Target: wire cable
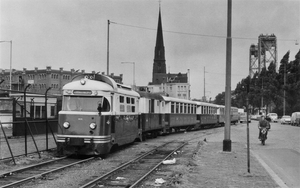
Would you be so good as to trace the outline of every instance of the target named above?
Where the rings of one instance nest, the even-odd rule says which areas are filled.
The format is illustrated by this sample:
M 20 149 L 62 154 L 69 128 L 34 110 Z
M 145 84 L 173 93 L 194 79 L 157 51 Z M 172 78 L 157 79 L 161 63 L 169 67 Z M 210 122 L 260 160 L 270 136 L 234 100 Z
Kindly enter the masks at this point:
M 226 36 L 215 35 L 201 34 L 194 33 L 190 33 L 175 31 L 163 30 L 163 32 L 178 34 L 192 36 L 206 37 L 215 38 L 221 38 L 226 39 Z M 150 28 L 138 26 L 126 24 L 114 22 L 110 22 L 110 23 L 118 25 L 120 25 L 128 27 L 136 28 L 140 29 L 151 30 L 156 31 L 157 29 Z M 245 37 L 231 37 L 232 39 L 245 40 L 257 40 L 257 38 Z M 278 39 L 277 37 L 277 40 L 284 41 L 292 41 L 294 42 L 298 40 L 293 39 Z

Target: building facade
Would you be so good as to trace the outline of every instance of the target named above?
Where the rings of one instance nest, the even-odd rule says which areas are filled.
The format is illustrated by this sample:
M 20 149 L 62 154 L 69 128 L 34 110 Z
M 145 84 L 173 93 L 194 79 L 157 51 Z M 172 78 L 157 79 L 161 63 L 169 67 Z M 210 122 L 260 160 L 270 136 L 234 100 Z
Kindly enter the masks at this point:
M 12 80 L 10 82 L 10 70 L 0 70 L 0 82 L 2 82 L 0 85 L 0 94 L 11 88 L 12 91 L 23 91 L 28 84 L 32 85 L 26 90 L 27 92 L 43 94 L 51 87 L 47 94 L 61 95 L 62 87 L 66 84 L 70 82 L 75 76 L 86 73 L 84 69 L 79 72 L 79 70 L 71 69 L 70 71 L 64 70 L 61 68 L 58 70 L 52 69 L 51 66 L 47 66 L 46 69 L 38 69 L 37 67 L 33 70 L 28 70 L 25 68 L 21 71 L 13 69 L 11 75 Z M 117 76 L 112 73 L 110 76 L 112 78 L 118 83 L 122 83 L 123 75 Z M 96 74 L 96 72 L 92 70 L 91 74 Z

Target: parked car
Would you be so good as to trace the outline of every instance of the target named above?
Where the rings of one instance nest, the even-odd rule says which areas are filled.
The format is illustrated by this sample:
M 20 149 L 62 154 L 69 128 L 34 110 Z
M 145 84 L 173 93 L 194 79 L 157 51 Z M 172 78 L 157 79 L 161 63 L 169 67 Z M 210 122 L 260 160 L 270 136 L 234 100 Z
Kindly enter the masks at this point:
M 292 112 L 291 121 L 291 125 L 294 126 L 300 126 L 300 112 L 294 112 L 293 114 Z
M 247 122 L 247 113 L 241 113 L 240 116 L 240 123 Z M 251 116 L 249 113 L 248 118 L 248 122 L 251 123 Z
M 270 117 L 272 122 L 278 122 L 278 115 L 275 113 L 270 113 L 266 115 L 269 117 Z
M 281 117 L 280 122 L 282 124 L 290 124 L 291 122 L 291 116 L 287 115 L 285 115 Z

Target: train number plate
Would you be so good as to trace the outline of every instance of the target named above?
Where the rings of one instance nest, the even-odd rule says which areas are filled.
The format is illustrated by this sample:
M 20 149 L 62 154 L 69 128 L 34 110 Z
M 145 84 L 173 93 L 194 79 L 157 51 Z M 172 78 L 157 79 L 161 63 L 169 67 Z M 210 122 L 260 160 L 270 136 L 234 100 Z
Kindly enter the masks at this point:
M 70 138 L 69 144 L 71 145 L 78 146 L 84 145 L 84 138 Z

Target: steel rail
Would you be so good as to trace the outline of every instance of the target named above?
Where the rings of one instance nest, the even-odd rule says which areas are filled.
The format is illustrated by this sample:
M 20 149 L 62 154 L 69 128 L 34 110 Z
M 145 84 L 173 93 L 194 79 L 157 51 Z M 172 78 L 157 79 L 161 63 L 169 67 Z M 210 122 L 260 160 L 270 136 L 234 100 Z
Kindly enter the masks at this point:
M 35 165 L 31 165 L 26 167 L 21 168 L 7 172 L 5 172 L 1 174 L 0 173 L 0 177 L 5 177 L 15 173 L 20 172 L 31 169 L 37 167 L 52 163 L 57 161 L 62 160 L 68 157 L 62 157 L 60 158 L 51 160 L 40 163 Z
M 133 184 L 128 188 L 132 188 L 136 186 L 137 185 L 150 174 L 161 165 L 163 161 L 169 158 L 173 153 L 187 144 L 187 142 L 184 143 L 178 147 L 176 148 L 167 156 L 160 162 L 147 173 L 138 180 Z
M 38 177 L 42 177 L 47 174 L 57 171 L 61 170 L 68 167 L 73 166 L 80 163 L 86 162 L 95 158 L 93 157 L 90 158 L 82 160 L 66 165 L 50 170 L 37 175 L 32 176 L 21 180 L 10 183 L 0 187 L 1 188 L 5 188 L 20 184 L 21 184 L 30 180 L 40 178 Z M 24 168 L 19 170 L 25 171 L 23 170 L 28 170 L 28 169 L 37 167 L 42 166 L 48 163 L 46 162 L 43 164 L 29 166 L 31 167 L 26 169 Z M 54 162 L 58 160 L 62 160 L 66 158 L 67 157 L 65 157 L 58 159 L 50 161 L 52 162 L 47 162 L 49 163 Z M 11 173 L 15 172 L 17 171 L 13 171 Z
M 140 159 L 144 158 L 144 157 L 149 155 L 156 151 L 157 149 L 162 147 L 168 144 L 169 143 L 174 142 L 172 141 L 170 142 L 168 142 L 153 149 L 133 159 L 128 162 L 127 162 L 116 168 L 101 176 L 81 186 L 80 188 L 86 188 L 92 186 L 100 180 L 105 178 L 121 169 Z

